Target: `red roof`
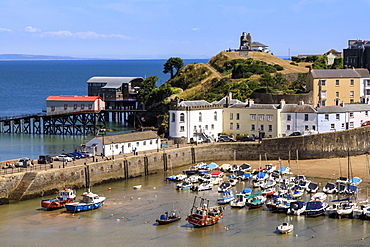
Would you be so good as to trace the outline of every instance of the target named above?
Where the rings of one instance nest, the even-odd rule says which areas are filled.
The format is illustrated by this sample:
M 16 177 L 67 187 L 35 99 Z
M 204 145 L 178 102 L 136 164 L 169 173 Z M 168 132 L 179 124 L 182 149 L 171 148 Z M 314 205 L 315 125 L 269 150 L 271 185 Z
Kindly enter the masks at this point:
M 98 99 L 104 100 L 99 96 L 50 96 L 48 97 L 47 97 L 46 101 L 96 101 Z

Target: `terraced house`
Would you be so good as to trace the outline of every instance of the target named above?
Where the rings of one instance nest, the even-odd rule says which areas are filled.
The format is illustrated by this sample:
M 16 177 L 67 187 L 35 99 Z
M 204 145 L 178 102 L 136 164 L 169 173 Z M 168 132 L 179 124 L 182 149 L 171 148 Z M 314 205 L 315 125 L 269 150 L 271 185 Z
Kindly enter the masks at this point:
M 307 76 L 306 86 L 308 90 L 313 92 L 313 98 L 311 103 L 314 107 L 327 106 L 337 106 L 343 103 L 350 104 L 361 102 L 364 103 L 368 103 L 370 98 L 370 75 L 368 69 L 338 69 L 334 70 L 330 69 L 324 70 L 310 70 Z

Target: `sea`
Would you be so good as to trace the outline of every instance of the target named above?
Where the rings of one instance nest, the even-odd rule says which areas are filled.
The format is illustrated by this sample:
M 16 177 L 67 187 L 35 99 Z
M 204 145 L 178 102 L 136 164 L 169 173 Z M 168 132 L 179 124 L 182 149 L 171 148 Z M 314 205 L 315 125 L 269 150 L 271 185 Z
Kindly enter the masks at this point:
M 40 113 L 46 110 L 46 98 L 49 96 L 58 96 L 87 95 L 87 82 L 91 77 L 98 76 L 146 77 L 153 76 L 158 76 L 157 86 L 163 85 L 169 78 L 169 74 L 163 74 L 163 66 L 167 59 L 159 59 L 157 60 L 36 60 L 0 61 L 0 117 L 19 116 Z M 37 159 L 39 155 L 47 154 L 52 155 L 58 155 L 63 151 L 70 152 L 81 148 L 81 145 L 94 137 L 88 136 L 61 136 L 41 135 L 19 134 L 0 134 L 0 161 L 15 159 L 26 157 L 33 159 Z M 107 128 L 122 132 L 128 132 L 132 130 L 126 126 L 113 123 L 109 123 Z M 184 64 L 187 65 L 195 62 L 204 63 L 208 62 L 208 59 L 184 59 Z

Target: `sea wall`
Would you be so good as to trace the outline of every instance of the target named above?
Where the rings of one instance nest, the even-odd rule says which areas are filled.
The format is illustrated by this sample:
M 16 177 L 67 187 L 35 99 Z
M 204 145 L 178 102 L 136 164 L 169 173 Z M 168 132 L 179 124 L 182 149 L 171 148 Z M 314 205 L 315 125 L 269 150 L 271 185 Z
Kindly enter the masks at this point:
M 296 137 L 290 137 L 262 140 L 261 142 L 247 143 L 238 142 L 234 143 L 213 143 L 190 146 L 178 147 L 174 145 L 158 152 L 148 152 L 136 156 L 124 157 L 114 160 L 95 162 L 84 165 L 68 167 L 61 169 L 51 169 L 44 171 L 21 172 L 0 176 L 0 203 L 6 203 L 10 200 L 23 200 L 53 194 L 66 187 L 77 188 L 85 187 L 90 180 L 90 186 L 139 176 L 147 176 L 174 168 L 201 162 L 206 162 L 222 160 L 258 160 L 261 156 L 270 160 L 285 159 L 296 159 L 298 154 L 300 159 L 309 159 L 343 157 L 350 155 L 361 155 L 370 148 L 370 126 L 345 131 Z

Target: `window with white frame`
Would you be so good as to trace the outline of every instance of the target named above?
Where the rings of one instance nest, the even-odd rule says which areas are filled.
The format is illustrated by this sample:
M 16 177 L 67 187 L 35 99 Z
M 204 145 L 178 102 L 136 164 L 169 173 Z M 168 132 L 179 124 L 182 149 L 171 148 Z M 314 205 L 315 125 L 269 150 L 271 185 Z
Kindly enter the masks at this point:
M 326 99 L 324 99 L 319 102 L 321 102 L 321 106 L 326 106 Z
M 236 113 L 236 120 L 239 120 L 240 115 L 238 114 L 240 113 Z
M 350 97 L 354 97 L 354 91 L 350 91 Z
M 321 98 L 326 98 L 326 90 L 322 90 L 320 93 Z
M 215 111 L 214 114 L 214 121 L 217 121 L 217 111 Z
M 314 125 L 312 125 L 312 130 L 315 131 L 316 130 L 316 126 Z
M 260 121 L 264 121 L 264 114 L 258 114 L 258 120 Z
M 343 129 L 345 128 L 345 124 L 343 122 L 341 125 L 342 130 Z
M 255 125 L 253 123 L 251 126 L 251 131 L 255 131 Z
M 273 131 L 273 129 L 272 125 L 268 125 L 268 131 L 271 132 Z
M 354 113 L 352 112 L 350 112 L 349 115 L 350 118 L 354 118 Z
M 199 122 L 202 122 L 202 114 L 203 113 L 199 112 Z
M 353 128 L 354 126 L 354 122 L 350 122 L 349 125 L 350 128 Z
M 250 114 L 250 120 L 255 121 L 256 119 L 256 114 Z
M 233 129 L 233 123 L 230 123 L 230 129 Z
M 370 80 L 365 80 L 365 82 L 366 86 L 370 86 Z
M 185 131 L 185 127 L 184 126 L 180 126 L 180 132 L 184 132 Z
M 267 116 L 267 121 L 273 121 L 273 115 L 269 114 Z
M 339 80 L 336 80 L 336 82 L 335 86 L 339 87 L 337 86 L 341 85 L 339 84 Z
M 331 129 L 335 129 L 335 124 L 332 123 L 330 127 Z
M 172 113 L 172 117 L 171 122 L 175 122 L 175 113 Z
M 291 114 L 288 114 L 287 117 L 287 121 L 291 121 Z
M 320 86 L 326 86 L 326 79 L 320 79 Z
M 230 113 L 230 120 L 233 120 L 233 113 Z
M 214 124 L 212 124 L 211 127 L 212 131 L 214 128 Z
M 350 86 L 354 86 L 354 80 L 352 78 L 350 81 Z
M 336 120 L 340 120 L 340 114 L 336 114 Z
M 308 114 L 304 114 L 304 121 L 308 121 L 309 119 L 309 115 Z
M 180 122 L 185 122 L 185 115 L 186 114 L 182 113 L 180 115 Z
M 240 124 L 238 123 L 236 123 L 236 129 L 240 129 Z
M 329 120 L 329 114 L 325 114 L 324 116 L 325 120 Z
M 291 126 L 290 125 L 285 126 L 288 128 L 286 128 L 288 132 L 289 130 L 290 132 Z
M 305 131 L 309 131 L 309 129 L 308 125 L 305 125 L 304 129 L 305 127 Z
M 205 125 L 205 130 L 208 130 L 208 125 Z

